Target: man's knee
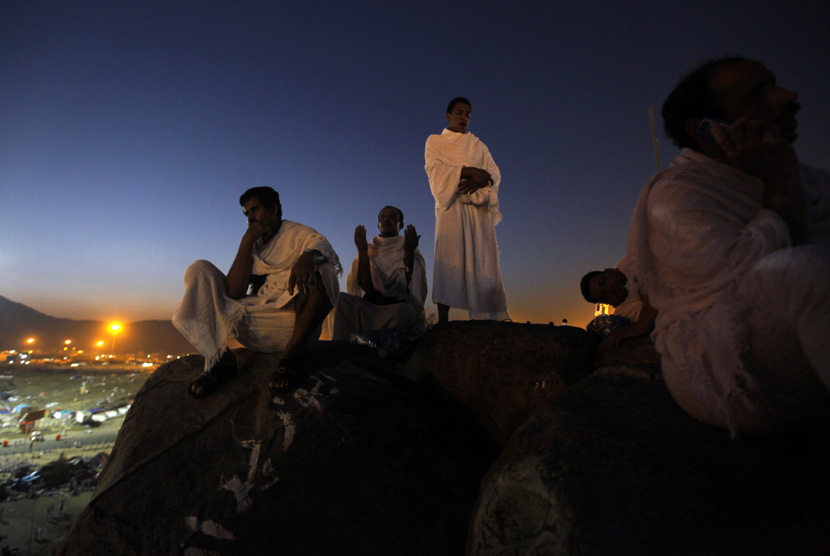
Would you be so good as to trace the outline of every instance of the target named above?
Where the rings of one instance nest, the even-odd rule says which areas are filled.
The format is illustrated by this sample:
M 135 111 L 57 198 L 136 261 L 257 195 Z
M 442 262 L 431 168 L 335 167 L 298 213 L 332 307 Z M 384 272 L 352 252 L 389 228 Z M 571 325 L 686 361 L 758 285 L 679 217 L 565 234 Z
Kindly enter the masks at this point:
M 830 251 L 817 246 L 808 245 L 780 250 L 770 254 L 759 261 L 746 276 L 739 287 L 740 293 L 763 312 L 767 309 L 778 306 L 787 312 L 797 311 L 806 306 L 811 305 L 827 297 L 826 292 L 827 277 L 830 273 Z
M 220 270 L 212 263 L 206 260 L 197 260 L 188 267 L 185 273 L 185 281 L 189 283 L 201 276 L 208 275 L 222 274 Z
M 300 293 L 294 298 L 293 307 L 296 314 L 302 313 L 307 309 L 318 311 L 324 310 L 327 312 L 334 308 L 332 304 L 319 272 L 318 271 L 315 282 L 309 289 L 307 294 Z

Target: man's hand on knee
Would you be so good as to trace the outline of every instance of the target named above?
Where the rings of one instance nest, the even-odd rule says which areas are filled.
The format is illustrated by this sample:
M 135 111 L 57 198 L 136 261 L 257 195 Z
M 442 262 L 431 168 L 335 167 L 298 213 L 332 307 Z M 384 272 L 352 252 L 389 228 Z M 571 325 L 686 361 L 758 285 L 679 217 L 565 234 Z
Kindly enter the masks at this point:
M 330 310 L 332 307 L 328 294 L 323 283 L 322 277 L 320 273 L 316 271 L 315 276 L 314 283 L 308 286 L 306 293 L 299 291 L 293 302 L 294 311 L 297 314 L 303 313 L 307 307 L 315 307 L 319 306 L 322 308 L 326 307 Z
M 316 261 L 323 256 L 317 251 L 309 251 L 300 256 L 292 268 L 289 279 L 288 286 L 289 293 L 293 296 L 295 286 L 300 294 L 307 295 L 312 287 L 317 284 Z

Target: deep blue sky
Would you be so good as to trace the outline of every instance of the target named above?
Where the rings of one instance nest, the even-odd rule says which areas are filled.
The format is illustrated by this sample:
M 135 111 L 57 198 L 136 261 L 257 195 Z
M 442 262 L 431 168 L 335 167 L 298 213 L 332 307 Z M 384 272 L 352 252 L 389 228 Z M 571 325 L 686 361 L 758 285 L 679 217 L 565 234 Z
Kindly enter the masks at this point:
M 487 143 L 502 173 L 501 206 L 504 219 L 497 229 L 511 317 L 518 321 L 588 323 L 594 311 L 578 294 L 578 280 L 587 270 L 612 266 L 623 254 L 630 215 L 640 187 L 656 168 L 647 108 L 654 107 L 664 167 L 678 152 L 661 133 L 660 105 L 681 74 L 701 59 L 737 53 L 763 61 L 786 86 L 801 93 L 799 156 L 806 161 L 829 168 L 830 9 L 827 2 L 582 2 L 578 7 L 556 2 L 349 2 L 0 1 L 0 295 L 58 317 L 133 320 L 170 317 L 183 291 L 182 276 L 189 263 L 202 257 L 228 269 L 246 225 L 236 199 L 248 186 L 273 185 L 281 194 L 285 218 L 308 224 L 328 236 L 346 267 L 354 257 L 353 230 L 359 223 L 374 231 L 379 208 L 394 203 L 418 229 L 431 283 L 434 206 L 422 164 L 426 135 L 442 131 L 447 100 L 461 94 L 474 103 L 470 130 Z

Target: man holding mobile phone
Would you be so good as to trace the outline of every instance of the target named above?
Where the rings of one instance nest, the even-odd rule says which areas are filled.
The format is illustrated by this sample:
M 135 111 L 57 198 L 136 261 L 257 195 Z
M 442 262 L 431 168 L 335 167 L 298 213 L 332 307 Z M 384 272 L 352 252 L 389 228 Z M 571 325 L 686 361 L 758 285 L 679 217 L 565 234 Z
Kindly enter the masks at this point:
M 778 85 L 773 74 L 758 62 L 734 56 L 704 64 L 683 78 L 666 100 L 662 112 L 667 133 L 682 151 L 670 166 L 646 183 L 635 208 L 628 240 L 629 280 L 640 293 L 647 295 L 658 313 L 653 338 L 661 357 L 665 380 L 675 400 L 692 416 L 736 433 L 774 431 L 818 420 L 830 423 L 830 288 L 830 173 L 799 163 L 793 144 L 797 137 L 797 94 Z

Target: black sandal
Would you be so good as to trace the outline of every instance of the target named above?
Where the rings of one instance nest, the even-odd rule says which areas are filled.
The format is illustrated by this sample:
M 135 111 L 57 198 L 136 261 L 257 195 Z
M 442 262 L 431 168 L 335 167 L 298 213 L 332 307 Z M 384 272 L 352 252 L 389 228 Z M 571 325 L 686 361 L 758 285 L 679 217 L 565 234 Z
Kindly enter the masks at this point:
M 270 390 L 274 393 L 284 393 L 296 389 L 309 375 L 298 370 L 298 360 L 281 360 L 277 369 L 272 375 L 269 385 Z M 281 387 L 274 384 L 278 381 L 285 381 Z
M 201 373 L 188 387 L 188 394 L 193 397 L 199 399 L 204 398 L 210 395 L 214 392 L 231 377 L 236 373 L 237 367 L 236 358 L 230 350 L 226 350 L 223 354 L 219 361 L 211 368 Z M 197 392 L 198 388 L 202 391 Z

